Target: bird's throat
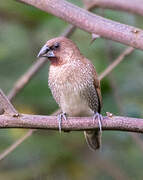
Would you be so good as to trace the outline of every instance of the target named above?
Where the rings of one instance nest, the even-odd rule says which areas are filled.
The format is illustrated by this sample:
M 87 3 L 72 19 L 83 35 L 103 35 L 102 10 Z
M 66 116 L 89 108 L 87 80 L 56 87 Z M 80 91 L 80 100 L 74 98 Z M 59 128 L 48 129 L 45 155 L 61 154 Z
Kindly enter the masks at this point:
M 59 66 L 63 64 L 61 59 L 56 57 L 53 57 L 49 58 L 49 59 L 51 63 L 51 65 L 55 66 Z

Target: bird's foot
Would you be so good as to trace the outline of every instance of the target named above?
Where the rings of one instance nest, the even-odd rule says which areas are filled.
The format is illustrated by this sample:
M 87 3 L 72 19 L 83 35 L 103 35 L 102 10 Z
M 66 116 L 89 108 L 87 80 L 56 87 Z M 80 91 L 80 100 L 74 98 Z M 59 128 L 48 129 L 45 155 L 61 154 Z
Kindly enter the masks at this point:
M 60 115 L 59 113 L 57 120 L 58 118 L 59 130 L 60 134 L 61 133 L 62 127 L 62 118 L 64 118 L 64 120 L 67 120 L 67 116 L 66 113 L 61 113 Z
M 102 123 L 101 123 L 103 119 L 103 116 L 97 112 L 95 113 L 94 114 L 93 118 L 93 122 L 97 119 L 98 120 L 99 128 L 100 133 L 102 133 Z

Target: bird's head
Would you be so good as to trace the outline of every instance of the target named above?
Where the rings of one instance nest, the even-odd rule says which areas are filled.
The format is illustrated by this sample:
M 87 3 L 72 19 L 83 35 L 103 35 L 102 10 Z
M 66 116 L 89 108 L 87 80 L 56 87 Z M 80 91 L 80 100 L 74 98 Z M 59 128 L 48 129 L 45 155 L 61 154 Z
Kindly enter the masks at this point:
M 51 63 L 52 64 L 58 66 L 56 65 L 61 65 L 66 63 L 71 62 L 74 57 L 72 56 L 79 56 L 80 52 L 76 45 L 69 39 L 64 37 L 59 37 L 52 39 L 48 41 L 47 42 L 41 49 L 37 57 L 45 57 L 49 59 Z

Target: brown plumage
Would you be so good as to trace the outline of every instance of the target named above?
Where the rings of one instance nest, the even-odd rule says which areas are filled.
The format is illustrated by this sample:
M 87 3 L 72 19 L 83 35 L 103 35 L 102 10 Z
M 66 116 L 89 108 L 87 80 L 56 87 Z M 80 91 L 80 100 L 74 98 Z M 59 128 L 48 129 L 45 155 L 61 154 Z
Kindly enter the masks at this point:
M 45 44 L 39 53 L 38 56 L 48 57 L 51 63 L 49 71 L 49 80 L 48 80 L 50 88 L 55 99 L 64 113 L 65 113 L 69 116 L 75 117 L 76 116 L 80 117 L 83 116 L 90 116 L 96 113 L 100 113 L 102 101 L 101 94 L 100 85 L 95 68 L 91 62 L 81 54 L 77 46 L 70 40 L 64 37 L 59 37 L 50 40 Z M 100 138 L 99 131 L 86 131 L 85 134 L 86 140 L 89 146 L 94 150 L 100 148 Z

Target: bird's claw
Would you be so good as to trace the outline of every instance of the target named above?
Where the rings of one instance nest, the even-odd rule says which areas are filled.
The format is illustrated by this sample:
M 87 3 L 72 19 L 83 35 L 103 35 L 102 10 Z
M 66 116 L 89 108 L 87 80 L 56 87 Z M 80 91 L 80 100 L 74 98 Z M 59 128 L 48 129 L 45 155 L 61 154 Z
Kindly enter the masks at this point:
M 66 113 L 62 113 L 58 115 L 58 121 L 59 131 L 61 134 L 62 126 L 62 118 L 64 118 L 64 120 L 68 120 L 67 119 Z
M 102 133 L 102 123 L 101 123 L 103 119 L 103 116 L 97 112 L 96 112 L 93 117 L 93 121 L 95 121 L 97 119 L 98 120 L 99 128 L 100 133 Z

